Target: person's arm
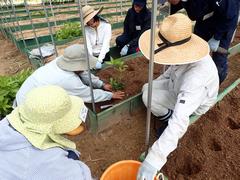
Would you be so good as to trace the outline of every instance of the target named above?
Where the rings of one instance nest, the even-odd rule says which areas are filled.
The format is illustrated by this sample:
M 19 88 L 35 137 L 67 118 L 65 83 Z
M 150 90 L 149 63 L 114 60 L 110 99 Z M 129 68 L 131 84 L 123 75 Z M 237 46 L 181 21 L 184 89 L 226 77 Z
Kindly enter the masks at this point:
M 234 0 L 223 0 L 221 1 L 215 5 L 215 9 L 214 13 L 218 18 L 217 22 L 215 27 L 216 31 L 214 35 L 214 39 L 219 40 L 221 40 L 224 35 L 231 29 L 238 24 L 237 23 L 238 13 L 239 7 L 238 2 Z
M 91 33 L 90 33 L 88 28 L 85 28 L 86 38 L 87 48 L 90 55 L 94 54 L 93 53 L 92 47 L 90 39 Z
M 100 78 L 96 76 L 91 73 L 91 79 L 93 87 L 96 88 L 101 89 L 103 87 L 104 83 L 103 81 L 99 79 Z M 89 79 L 88 71 L 84 71 L 78 75 L 80 76 L 80 77 L 84 84 L 88 85 L 90 84 Z
M 130 47 L 131 46 L 136 46 L 134 45 L 138 44 L 138 41 L 142 33 L 151 28 L 151 14 L 152 13 L 148 12 L 146 17 L 145 18 L 145 19 L 141 26 L 141 31 L 138 36 L 129 42 Z
M 125 18 L 124 22 L 123 26 L 124 24 L 123 34 L 128 34 L 129 36 L 129 21 L 130 13 L 131 9 L 129 9 Z
M 189 125 L 189 117 L 201 104 L 205 99 L 207 91 L 203 84 L 204 84 L 203 79 L 198 79 L 193 79 L 187 79 L 184 83 L 180 89 L 180 93 L 178 95 L 177 101 L 172 115 L 168 122 L 168 126 L 158 140 L 154 143 L 149 152 L 145 160 L 147 162 L 152 166 L 157 169 L 161 169 L 166 162 L 167 161 L 167 157 L 171 152 L 177 148 L 178 141 L 186 132 Z M 198 80 L 200 81 L 194 81 Z
M 75 77 L 71 77 L 67 80 L 65 80 L 64 85 L 64 87 L 63 87 L 69 94 L 81 97 L 82 98 L 84 102 L 88 102 L 88 103 L 92 102 L 91 93 L 91 88 L 83 83 L 81 79 L 76 75 Z M 101 89 L 93 89 L 94 100 L 95 102 L 99 102 L 108 100 L 112 99 L 113 94 L 112 93 L 112 92 L 105 91 Z M 98 86 L 99 84 L 99 87 L 101 82 L 102 84 L 103 82 L 101 81 L 96 79 L 95 80 L 99 82 Z M 103 84 L 101 86 L 102 87 Z
M 105 30 L 102 35 L 103 35 L 104 38 L 102 46 L 98 59 L 99 62 L 102 62 L 105 57 L 106 53 L 110 52 L 109 51 L 110 44 L 111 38 L 111 33 L 112 35 L 111 29 L 111 25 L 107 23 L 105 26 L 106 26 Z

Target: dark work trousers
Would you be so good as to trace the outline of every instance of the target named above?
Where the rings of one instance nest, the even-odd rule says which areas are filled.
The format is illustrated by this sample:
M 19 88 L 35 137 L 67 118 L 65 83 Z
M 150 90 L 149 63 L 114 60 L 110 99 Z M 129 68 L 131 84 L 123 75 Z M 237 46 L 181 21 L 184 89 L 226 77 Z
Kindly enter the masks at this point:
M 123 34 L 119 36 L 116 38 L 116 44 L 117 46 L 120 50 L 133 39 L 126 34 Z M 136 43 L 132 44 L 131 44 L 128 50 L 127 54 L 129 55 L 137 52 L 138 46 L 138 44 Z
M 111 60 L 109 51 L 107 54 L 106 52 L 105 59 L 104 57 L 103 62 L 108 61 L 110 61 Z M 98 58 L 98 56 L 94 56 L 97 58 Z
M 220 84 L 223 82 L 227 75 L 228 71 L 228 65 L 227 58 L 227 54 L 222 54 L 217 52 L 213 52 L 212 55 L 213 60 L 215 63 L 218 70 L 219 80 Z M 198 21 L 195 26 L 194 33 L 202 38 L 206 41 L 208 41 L 213 37 L 214 33 L 212 29 L 211 30 L 211 25 L 207 26 L 205 23 L 204 26 L 202 22 L 199 23 Z M 233 30 L 227 32 L 220 40 L 220 44 L 219 47 L 221 47 L 227 50 L 228 50 L 229 47 L 235 30 L 235 28 L 231 29 Z

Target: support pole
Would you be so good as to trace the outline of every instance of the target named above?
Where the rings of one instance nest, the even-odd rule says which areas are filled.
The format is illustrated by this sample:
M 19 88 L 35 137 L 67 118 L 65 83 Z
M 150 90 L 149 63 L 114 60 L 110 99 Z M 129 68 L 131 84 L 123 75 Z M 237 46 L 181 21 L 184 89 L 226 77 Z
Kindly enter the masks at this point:
M 54 46 L 55 53 L 55 57 L 59 56 L 58 55 L 57 49 L 56 46 L 53 35 L 52 28 L 49 21 L 48 12 L 46 8 L 44 0 L 42 0 L 43 8 L 44 8 L 45 16 L 47 21 L 48 27 L 50 34 L 52 43 Z
M 87 59 L 88 69 L 89 83 L 90 87 L 92 103 L 93 112 L 96 113 L 95 106 L 94 96 L 93 92 L 93 88 L 91 75 L 90 68 L 89 55 L 86 42 L 87 42 L 86 39 L 85 29 L 83 18 L 82 5 L 80 0 L 76 0 L 78 1 L 78 8 L 80 19 L 82 32 L 83 36 L 83 40 L 85 51 L 86 57 Z
M 14 16 L 19 30 L 17 31 L 20 31 L 21 37 L 24 45 L 25 51 L 27 48 L 27 47 L 23 34 L 21 27 L 19 23 L 19 21 L 17 17 L 16 12 L 15 5 L 14 5 L 12 0 L 9 0 L 10 3 L 12 7 L 13 13 Z
M 18 31 L 16 29 L 15 23 L 12 17 L 12 12 L 11 14 L 9 7 L 8 9 L 8 4 L 7 0 L 4 0 L 5 6 L 6 4 L 7 11 L 9 14 L 10 20 L 11 18 L 10 22 L 11 26 L 10 24 L 11 28 L 10 26 L 11 32 L 13 36 L 13 34 L 12 29 L 11 29 L 13 25 L 14 32 L 16 33 L 16 37 L 19 38 Z M 15 44 L 17 47 L 17 44 L 15 40 L 15 37 L 14 39 Z
M 151 30 L 150 47 L 150 61 L 149 66 L 148 89 L 148 94 L 147 111 L 146 128 L 146 138 L 145 142 L 146 148 L 146 154 L 147 156 L 149 145 L 150 129 L 151 113 L 151 109 L 152 91 L 152 83 L 153 77 L 154 59 L 154 55 L 155 41 L 155 37 L 156 19 L 157 6 L 157 2 L 158 1 L 154 0 L 152 2 L 152 6 L 151 23 Z
M 24 0 L 24 5 L 27 13 L 30 20 L 34 35 L 35 40 L 38 47 L 38 48 L 41 58 L 43 57 L 42 54 L 41 48 L 40 47 L 39 42 L 37 38 L 35 27 L 33 23 L 31 14 L 30 13 L 28 5 L 26 0 Z
M 7 37 L 11 39 L 11 41 L 15 41 L 13 38 L 13 34 L 7 19 L 5 13 L 4 13 L 2 17 L 3 17 L 3 23 L 6 28 L 4 29 L 8 29 L 8 31 L 10 32 L 6 33 Z M 1 11 L 4 12 L 4 7 L 3 9 L 2 5 L 0 5 Z M 4 21 L 5 18 L 5 23 Z

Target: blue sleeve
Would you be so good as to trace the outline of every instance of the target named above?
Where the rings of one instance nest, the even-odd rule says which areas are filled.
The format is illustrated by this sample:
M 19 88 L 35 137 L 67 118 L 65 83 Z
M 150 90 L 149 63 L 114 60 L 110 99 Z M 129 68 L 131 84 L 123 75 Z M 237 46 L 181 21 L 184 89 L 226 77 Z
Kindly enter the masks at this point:
M 216 2 L 214 14 L 216 16 L 217 20 L 216 27 L 216 31 L 214 35 L 214 38 L 217 40 L 221 40 L 225 33 L 232 29 L 235 29 L 237 25 L 237 22 L 239 10 L 239 0 L 220 0 Z

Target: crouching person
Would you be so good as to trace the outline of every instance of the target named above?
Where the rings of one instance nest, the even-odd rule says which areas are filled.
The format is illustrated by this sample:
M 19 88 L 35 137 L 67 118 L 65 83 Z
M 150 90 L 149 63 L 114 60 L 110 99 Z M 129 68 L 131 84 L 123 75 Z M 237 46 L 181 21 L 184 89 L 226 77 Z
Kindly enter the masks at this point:
M 65 48 L 63 56 L 58 57 L 54 60 L 36 70 L 32 75 L 28 77 L 22 85 L 17 93 L 16 98 L 16 102 L 19 106 L 24 100 L 27 93 L 33 88 L 39 87 L 45 85 L 57 85 L 61 87 L 67 91 L 69 95 L 73 95 L 78 96 L 83 99 L 83 101 L 88 103 L 92 102 L 91 96 L 90 85 L 90 79 L 88 75 L 88 66 L 86 56 L 83 45 L 75 44 Z M 94 102 L 98 102 L 105 101 L 113 99 L 122 99 L 124 96 L 124 92 L 119 91 L 115 92 L 111 92 L 112 88 L 110 84 L 105 83 L 96 76 L 91 73 L 91 79 L 93 87 Z M 90 55 L 89 58 L 90 68 L 94 68 L 96 65 L 97 59 Z
M 69 96 L 65 90 L 56 86 L 43 86 L 32 90 L 27 94 L 26 99 L 22 104 L 16 108 L 0 122 L 0 175 L 1 179 L 52 179 L 91 180 L 91 173 L 88 167 L 83 162 L 79 161 L 79 153 L 76 149 L 75 143 L 67 139 L 63 136 L 64 134 L 77 135 L 81 133 L 84 128 L 83 123 L 86 114 L 82 113 L 85 108 L 84 104 L 81 98 L 74 96 Z
M 158 170 L 160 170 L 167 161 L 167 157 L 171 152 L 177 148 L 178 141 L 185 133 L 189 125 L 189 117 L 193 114 L 200 115 L 206 113 L 209 108 L 216 102 L 219 86 L 219 81 L 217 68 L 209 54 L 209 48 L 208 43 L 196 35 L 192 33 L 192 27 L 191 20 L 186 16 L 182 14 L 175 14 L 164 19 L 159 29 L 156 30 L 156 42 L 155 46 L 154 59 L 156 63 L 170 65 L 166 72 L 154 81 L 153 82 L 151 111 L 165 126 L 161 127 L 159 131 L 159 139 L 154 143 L 139 170 L 138 175 L 138 179 L 152 180 Z M 145 57 L 149 59 L 150 43 L 150 29 L 142 34 L 139 41 L 140 50 L 141 50 Z M 143 88 L 143 101 L 147 106 L 148 83 Z

